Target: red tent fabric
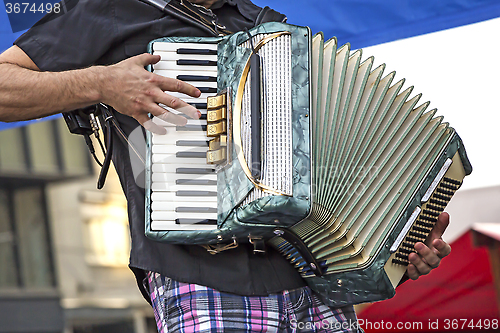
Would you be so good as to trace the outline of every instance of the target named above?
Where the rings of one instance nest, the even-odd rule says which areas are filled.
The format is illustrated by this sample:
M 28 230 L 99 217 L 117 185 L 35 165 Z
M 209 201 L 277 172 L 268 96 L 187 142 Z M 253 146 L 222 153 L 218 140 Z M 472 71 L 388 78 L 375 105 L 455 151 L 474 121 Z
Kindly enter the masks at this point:
M 451 331 L 455 332 L 476 330 L 484 332 L 489 328 L 500 332 L 499 309 L 496 300 L 496 293 L 490 266 L 488 250 L 484 248 L 477 248 L 472 245 L 471 232 L 469 231 L 451 244 L 452 248 L 451 254 L 443 260 L 439 268 L 415 281 L 408 281 L 398 287 L 394 298 L 371 305 L 365 309 L 358 315 L 361 327 L 367 332 L 428 332 Z

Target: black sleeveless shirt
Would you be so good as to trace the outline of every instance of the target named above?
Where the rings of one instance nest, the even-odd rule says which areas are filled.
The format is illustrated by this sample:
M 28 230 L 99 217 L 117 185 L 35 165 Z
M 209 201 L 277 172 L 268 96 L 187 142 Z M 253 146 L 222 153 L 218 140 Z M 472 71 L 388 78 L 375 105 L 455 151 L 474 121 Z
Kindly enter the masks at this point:
M 15 42 L 35 63 L 43 71 L 59 71 L 83 68 L 93 65 L 104 65 L 113 64 L 146 51 L 147 45 L 151 40 L 166 36 L 208 36 L 207 32 L 193 25 L 169 16 L 157 9 L 138 0 L 65 0 L 66 13 L 49 14 Z M 143 295 L 142 281 L 146 271 L 154 271 L 178 281 L 203 285 L 222 291 L 243 295 L 265 295 L 304 286 L 304 281 L 292 266 L 275 250 L 268 248 L 266 255 L 254 255 L 251 246 L 244 244 L 235 249 L 212 255 L 200 246 L 186 245 L 170 245 L 153 241 L 144 237 L 145 191 L 134 181 L 128 148 L 117 136 L 114 141 L 113 161 L 128 203 L 128 211 L 132 244 L 129 267 L 134 271 Z M 213 12 L 217 15 L 219 23 L 231 31 L 238 31 L 255 26 L 262 18 L 264 11 L 249 0 L 222 0 L 213 7 Z M 115 114 L 122 128 L 128 134 L 139 126 L 135 119 L 119 114 Z M 264 15 L 269 20 L 284 18 L 279 15 Z

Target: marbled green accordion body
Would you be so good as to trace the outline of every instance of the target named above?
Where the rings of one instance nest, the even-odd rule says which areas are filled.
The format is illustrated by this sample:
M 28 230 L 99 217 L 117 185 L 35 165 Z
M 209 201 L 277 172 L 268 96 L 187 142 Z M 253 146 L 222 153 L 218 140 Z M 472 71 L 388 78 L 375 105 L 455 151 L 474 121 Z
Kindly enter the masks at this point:
M 428 103 L 417 105 L 420 95 L 410 98 L 412 87 L 402 91 L 403 81 L 392 84 L 394 73 L 383 76 L 383 66 L 372 68 L 373 58 L 362 61 L 361 51 L 351 52 L 348 45 L 337 47 L 335 38 L 325 42 L 321 34 L 312 37 L 308 28 L 279 23 L 266 23 L 250 30 L 219 38 L 193 38 L 171 37 L 153 41 L 149 51 L 154 52 L 156 43 L 205 43 L 217 45 L 217 91 L 227 93 L 227 143 L 225 161 L 217 165 L 217 225 L 199 230 L 162 230 L 155 225 L 152 169 L 154 138 L 150 132 L 147 137 L 148 151 L 146 177 L 146 235 L 158 241 L 181 244 L 223 244 L 262 239 L 281 251 L 301 273 L 309 284 L 328 304 L 336 306 L 379 300 L 391 297 L 406 267 L 407 257 L 415 242 L 423 240 L 466 174 L 472 171 L 460 139 L 441 117 L 434 117 L 435 110 L 427 111 Z M 252 48 L 268 36 L 285 32 L 260 48 L 261 68 L 261 179 L 253 179 L 245 170 L 252 154 L 250 150 L 252 137 L 249 80 L 243 79 Z M 312 264 L 284 233 L 296 235 L 316 260 Z M 270 191 L 262 190 L 261 184 L 276 190 Z

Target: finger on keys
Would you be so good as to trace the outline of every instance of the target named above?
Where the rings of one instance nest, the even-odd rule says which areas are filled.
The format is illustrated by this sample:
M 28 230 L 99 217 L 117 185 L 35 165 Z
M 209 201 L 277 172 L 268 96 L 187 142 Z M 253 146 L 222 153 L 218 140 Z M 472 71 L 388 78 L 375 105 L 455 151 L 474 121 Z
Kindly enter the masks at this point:
M 151 104 L 148 108 L 148 112 L 154 116 L 157 117 L 162 120 L 175 125 L 181 126 L 185 126 L 187 123 L 187 119 L 183 116 L 174 114 L 170 112 L 163 107 L 159 105 L 155 104 Z
M 163 127 L 156 124 L 147 116 L 143 115 L 137 119 L 145 129 L 155 134 L 162 135 L 163 135 L 167 134 L 167 130 Z
M 201 112 L 191 105 L 186 103 L 181 98 L 171 96 L 167 93 L 161 93 L 157 98 L 156 102 L 164 105 L 180 112 L 188 116 L 193 119 L 199 119 L 201 116 Z
M 148 53 L 145 53 L 129 58 L 139 65 L 143 66 L 141 67 L 145 67 L 148 65 L 155 64 L 159 62 L 161 58 L 159 55 L 153 55 Z
M 176 79 L 169 78 L 158 76 L 159 87 L 164 91 L 177 92 L 185 94 L 195 98 L 199 97 L 201 95 L 201 91 L 199 89 L 192 85 L 183 81 Z

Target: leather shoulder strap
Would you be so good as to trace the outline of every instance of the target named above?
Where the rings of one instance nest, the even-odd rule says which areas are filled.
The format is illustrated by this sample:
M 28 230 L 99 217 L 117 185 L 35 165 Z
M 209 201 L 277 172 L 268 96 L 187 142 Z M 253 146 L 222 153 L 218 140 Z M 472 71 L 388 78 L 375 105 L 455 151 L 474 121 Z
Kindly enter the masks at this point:
M 256 21 L 255 26 L 268 22 L 286 22 L 287 18 L 285 15 L 278 12 L 274 10 L 267 6 L 261 9 L 261 11 L 257 17 Z

